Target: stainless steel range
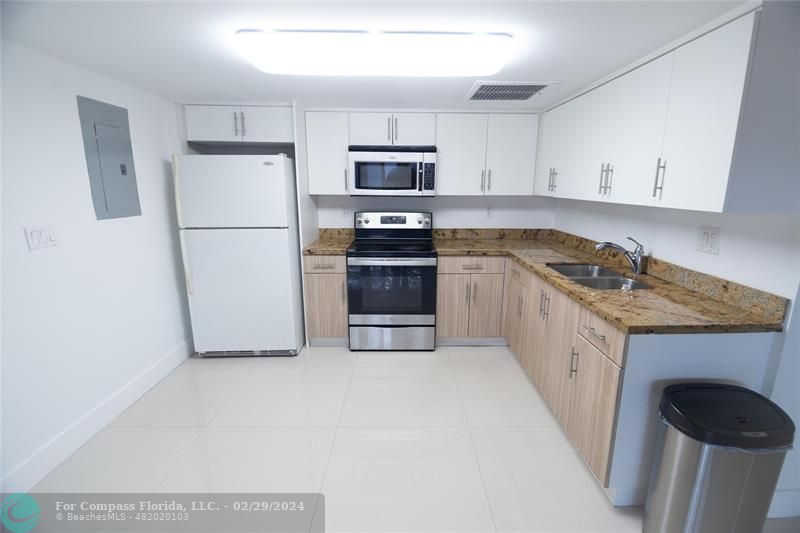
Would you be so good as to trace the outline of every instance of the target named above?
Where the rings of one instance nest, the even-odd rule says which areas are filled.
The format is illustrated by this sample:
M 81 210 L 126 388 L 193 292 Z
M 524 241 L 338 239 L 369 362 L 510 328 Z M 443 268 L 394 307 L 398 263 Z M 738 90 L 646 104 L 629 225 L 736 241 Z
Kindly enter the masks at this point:
M 347 276 L 349 319 L 349 345 L 351 350 L 433 350 L 435 338 L 437 255 L 432 242 L 432 214 L 428 212 L 355 212 L 355 239 L 347 251 Z

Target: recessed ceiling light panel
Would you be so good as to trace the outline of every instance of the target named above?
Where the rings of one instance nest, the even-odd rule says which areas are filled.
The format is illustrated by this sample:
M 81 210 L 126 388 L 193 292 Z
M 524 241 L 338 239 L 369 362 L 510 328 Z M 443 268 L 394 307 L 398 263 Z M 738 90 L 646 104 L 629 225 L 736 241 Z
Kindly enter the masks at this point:
M 436 77 L 492 75 L 498 72 L 512 56 L 514 40 L 510 34 L 501 33 L 422 32 L 327 30 L 239 30 L 236 34 L 237 47 L 242 56 L 258 69 L 271 74 L 338 76 L 432 76 Z

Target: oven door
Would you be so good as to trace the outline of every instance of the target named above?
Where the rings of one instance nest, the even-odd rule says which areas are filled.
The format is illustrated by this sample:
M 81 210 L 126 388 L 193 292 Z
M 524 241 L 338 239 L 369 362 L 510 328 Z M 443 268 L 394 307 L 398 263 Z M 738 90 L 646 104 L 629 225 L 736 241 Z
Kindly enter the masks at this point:
M 419 326 L 435 326 L 436 298 L 437 262 L 436 258 L 372 258 L 350 257 L 347 260 L 347 276 L 349 319 L 349 325 L 392 326 L 414 325 Z
M 414 152 L 407 153 L 399 152 L 349 152 L 348 190 L 350 195 L 381 196 L 421 196 L 423 192 L 422 183 L 423 173 L 422 154 Z

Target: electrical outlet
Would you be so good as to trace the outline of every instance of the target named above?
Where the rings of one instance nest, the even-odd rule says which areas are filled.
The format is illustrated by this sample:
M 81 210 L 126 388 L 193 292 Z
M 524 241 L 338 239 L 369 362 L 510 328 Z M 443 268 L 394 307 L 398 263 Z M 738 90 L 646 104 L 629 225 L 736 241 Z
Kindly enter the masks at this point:
M 492 207 L 487 207 L 486 210 L 485 217 L 488 218 L 493 218 L 494 214 L 493 209 Z
M 717 227 L 700 226 L 698 234 L 697 250 L 701 252 L 715 255 L 719 255 L 720 249 L 720 244 L 722 229 Z
M 57 245 L 54 225 L 47 226 L 25 227 L 24 229 L 29 251 L 33 251 L 46 248 L 52 247 Z

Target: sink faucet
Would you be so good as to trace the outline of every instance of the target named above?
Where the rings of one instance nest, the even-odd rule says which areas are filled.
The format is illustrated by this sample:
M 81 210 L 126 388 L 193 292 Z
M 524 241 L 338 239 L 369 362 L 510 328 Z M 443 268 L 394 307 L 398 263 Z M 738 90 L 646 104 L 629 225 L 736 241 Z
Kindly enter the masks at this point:
M 595 248 L 598 251 L 609 248 L 619 251 L 624 255 L 631 265 L 634 274 L 641 274 L 642 272 L 644 253 L 644 246 L 631 237 L 627 238 L 637 245 L 632 252 L 627 250 L 621 245 L 610 242 L 602 242 L 597 244 Z

